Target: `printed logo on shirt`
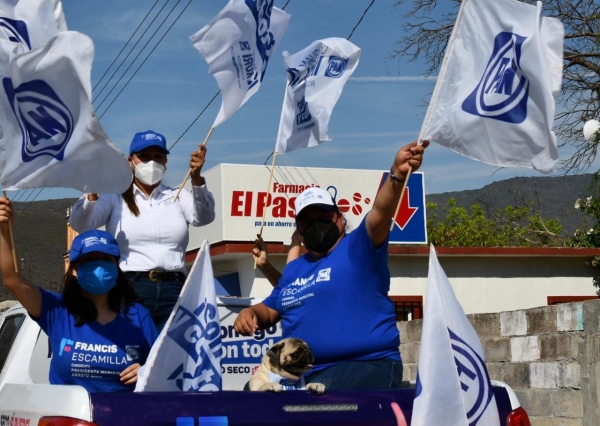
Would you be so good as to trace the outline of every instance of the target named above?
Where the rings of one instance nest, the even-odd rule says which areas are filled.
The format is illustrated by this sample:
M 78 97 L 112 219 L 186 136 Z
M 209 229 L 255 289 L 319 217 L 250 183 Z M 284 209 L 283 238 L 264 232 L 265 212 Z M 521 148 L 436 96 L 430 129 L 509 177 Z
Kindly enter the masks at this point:
M 177 203 L 177 201 L 174 201 L 174 196 L 170 196 L 172 197 L 165 198 L 161 200 L 157 201 L 156 205 L 159 206 L 163 205 L 166 207 Z
M 138 345 L 126 345 L 125 347 L 127 355 L 127 360 L 132 361 L 137 360 L 139 357 L 138 353 L 139 347 Z
M 69 352 L 72 353 L 71 357 L 71 361 L 80 362 L 118 365 L 124 365 L 131 361 L 129 356 L 129 352 L 127 352 L 127 356 L 116 355 L 119 349 L 117 345 L 98 344 L 76 341 L 74 344 L 72 350 L 70 347 Z
M 66 338 L 63 338 L 61 342 L 59 352 L 59 356 L 62 356 L 63 352 L 70 352 L 72 349 L 72 345 L 75 343 L 71 340 Z
M 318 276 L 316 280 L 316 282 L 325 281 L 329 281 L 330 279 L 331 268 L 325 268 L 327 269 L 323 269 L 318 272 Z
M 298 278 L 291 284 L 289 285 L 296 286 L 304 286 L 314 278 L 314 274 L 306 278 Z
M 95 352 L 116 354 L 119 349 L 116 345 L 101 345 L 96 343 L 75 342 L 75 349 L 88 352 Z M 73 341 L 68 339 L 63 339 L 60 345 L 60 351 L 59 355 L 61 355 L 64 347 L 65 352 L 70 352 L 72 348 L 70 347 L 73 345 Z M 71 345 L 68 348 L 67 345 Z

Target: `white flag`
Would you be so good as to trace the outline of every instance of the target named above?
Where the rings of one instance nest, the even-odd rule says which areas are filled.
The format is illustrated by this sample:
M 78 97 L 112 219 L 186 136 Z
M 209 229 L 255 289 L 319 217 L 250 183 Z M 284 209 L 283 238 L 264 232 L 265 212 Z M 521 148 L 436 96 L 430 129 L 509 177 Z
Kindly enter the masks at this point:
M 252 96 L 257 92 L 264 77 L 269 60 L 275 51 L 292 16 L 273 6 L 274 0 L 230 0 L 224 9 L 208 24 L 190 38 L 194 46 L 208 63 L 210 72 L 216 79 L 222 94 L 221 108 L 212 127 L 217 127 L 229 118 Z
M 333 110 L 342 92 L 344 85 L 358 64 L 361 52 L 359 48 L 344 38 L 328 38 L 316 41 L 298 53 L 291 55 L 287 52 L 283 53 L 285 66 L 288 73 L 288 83 L 286 89 L 275 150 L 279 154 L 320 144 L 323 140 L 329 140 L 328 129 L 329 121 Z
M 61 0 L 0 0 L 0 39 L 7 40 L 22 45 L 26 51 L 33 49 L 49 40 L 60 32 L 66 31 L 67 27 L 63 12 Z
M 500 425 L 497 407 L 483 355 L 483 349 L 476 333 L 467 319 L 437 258 L 435 248 L 431 245 L 429 263 L 428 282 L 418 367 L 418 374 L 411 422 L 412 426 L 450 425 L 455 426 L 489 426 Z
M 152 391 L 217 391 L 222 390 L 221 361 L 222 347 L 220 321 L 216 301 L 214 279 L 210 257 L 210 244 L 205 239 L 183 287 L 178 301 L 169 319 L 152 347 L 145 365 L 139 374 L 135 392 Z
M 541 2 L 537 7 L 514 0 L 466 0 L 462 3 L 421 134 L 423 139 L 431 140 L 470 158 L 501 167 L 527 167 L 546 173 L 552 172 L 558 160 L 556 137 L 552 131 L 555 109 L 555 97 L 560 89 L 562 77 L 562 45 L 564 30 L 561 22 L 554 18 L 541 17 Z
M 109 193 L 123 193 L 129 186 L 132 179 L 132 171 L 125 156 L 108 138 L 96 117 L 91 102 L 91 71 L 94 49 L 91 39 L 79 32 L 63 32 L 29 52 L 21 53 L 21 47 L 16 45 L 10 53 L 9 68 L 0 85 L 0 121 L 2 128 L 0 143 L 0 180 L 4 190 L 47 187 L 70 187 L 86 192 Z M 0 49 L 10 48 L 10 43 L 0 39 Z

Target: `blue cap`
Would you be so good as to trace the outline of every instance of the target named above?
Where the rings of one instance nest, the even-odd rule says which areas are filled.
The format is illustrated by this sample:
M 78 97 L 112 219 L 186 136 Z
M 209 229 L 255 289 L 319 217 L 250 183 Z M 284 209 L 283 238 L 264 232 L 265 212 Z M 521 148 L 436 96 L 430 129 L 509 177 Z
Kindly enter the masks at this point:
M 120 252 L 118 244 L 115 238 L 109 232 L 100 230 L 92 230 L 83 233 L 76 236 L 72 243 L 69 256 L 69 262 L 74 262 L 81 258 L 83 255 L 94 252 L 99 252 L 111 255 L 119 259 L 120 257 Z
M 169 151 L 166 147 L 166 140 L 165 136 L 152 130 L 136 133 L 133 138 L 130 146 L 129 155 L 131 155 L 135 152 L 139 152 L 148 147 L 155 146 L 163 150 L 167 154 L 169 154 Z

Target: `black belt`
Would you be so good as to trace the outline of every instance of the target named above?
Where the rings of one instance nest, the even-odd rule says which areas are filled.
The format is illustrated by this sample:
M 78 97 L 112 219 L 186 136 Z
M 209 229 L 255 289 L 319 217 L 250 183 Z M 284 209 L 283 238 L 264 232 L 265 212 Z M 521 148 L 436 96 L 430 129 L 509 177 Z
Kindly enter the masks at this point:
M 141 278 L 148 279 L 153 282 L 172 281 L 176 280 L 185 281 L 186 275 L 180 272 L 165 271 L 161 270 L 152 270 L 148 271 L 131 271 L 125 272 L 126 277 L 133 280 L 137 280 Z

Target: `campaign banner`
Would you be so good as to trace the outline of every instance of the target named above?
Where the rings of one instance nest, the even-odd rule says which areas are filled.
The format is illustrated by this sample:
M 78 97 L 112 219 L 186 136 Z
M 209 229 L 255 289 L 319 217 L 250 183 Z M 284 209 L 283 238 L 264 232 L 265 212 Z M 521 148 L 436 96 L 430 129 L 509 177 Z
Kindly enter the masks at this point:
M 469 158 L 501 167 L 528 167 L 547 174 L 554 170 L 559 158 L 556 138 L 552 130 L 555 113 L 555 98 L 559 92 L 562 78 L 564 28 L 557 18 L 541 17 L 541 1 L 534 5 L 514 0 L 466 0 L 462 3 L 440 72 L 421 134 L 422 139 L 431 140 Z
M 288 75 L 288 82 L 284 99 L 275 149 L 276 153 L 281 154 L 299 149 L 319 145 L 322 141 L 329 140 L 328 128 L 331 115 L 345 84 L 356 68 L 360 60 L 361 49 L 346 39 L 340 38 L 329 38 L 317 40 L 304 49 L 292 55 L 287 52 L 283 53 L 284 61 Z
M 50 187 L 65 187 L 77 189 L 83 192 L 110 193 L 122 193 L 129 187 L 132 177 L 131 168 L 124 154 L 108 137 L 96 116 L 91 101 L 91 71 L 94 54 L 94 47 L 91 39 L 85 35 L 74 31 L 65 31 L 32 50 L 20 54 L 17 48 L 10 52 L 9 66 L 0 83 L 0 121 L 2 125 L 0 136 L 0 180 L 4 190 Z M 0 45 L 0 50 L 7 48 L 4 40 Z
M 221 164 L 207 171 L 204 175 L 215 198 L 216 205 L 220 206 L 215 219 L 211 224 L 198 228 L 191 228 L 188 251 L 199 247 L 205 237 L 215 244 L 221 241 L 254 241 L 261 226 L 263 214 L 265 214 L 263 237 L 264 241 L 289 242 L 295 229 L 295 220 L 294 205 L 296 197 L 307 188 L 318 186 L 327 189 L 335 199 L 340 210 L 346 218 L 348 231 L 356 229 L 366 214 L 370 211 L 381 184 L 388 177 L 389 171 L 294 167 L 276 166 L 268 196 L 265 185 L 268 181 L 270 172 L 267 167 L 256 165 Z M 426 228 L 424 174 L 418 172 L 412 174 L 409 183 L 409 190 L 397 220 L 397 225 L 390 235 L 390 243 L 420 244 L 426 241 Z
M 2 27 L 2 31 L 0 31 L 0 40 L 7 41 L 16 45 L 21 45 L 24 51 L 29 51 L 44 43 L 56 35 L 60 32 L 67 31 L 67 26 L 63 11 L 61 0 L 0 0 L 0 27 Z M 0 62 L 4 62 L 5 58 L 1 58 Z
M 243 336 L 235 332 L 233 325 L 240 311 L 248 306 L 235 306 L 224 304 L 221 297 L 218 308 L 221 321 L 221 341 L 223 353 L 221 360 L 222 384 L 222 390 L 242 390 L 260 365 L 263 357 L 269 349 L 281 339 L 282 331 L 280 323 L 264 330 L 257 330 L 253 336 Z
M 222 93 L 222 102 L 220 110 L 212 126 L 216 127 L 228 119 L 258 91 L 264 78 L 268 62 L 274 53 L 284 34 L 291 16 L 279 9 L 273 7 L 274 0 L 231 0 L 213 20 L 190 38 L 194 46 L 208 63 L 210 74 L 214 76 Z
M 435 247 L 431 245 L 430 252 L 427 290 L 425 302 L 425 316 L 423 321 L 418 366 L 418 370 L 411 424 L 415 426 L 445 425 L 462 426 L 472 426 L 479 425 L 500 426 L 498 410 L 485 361 L 484 351 L 479 338 L 473 327 L 467 318 L 461 305 L 456 296 L 448 279 L 437 258 Z
M 220 360 L 222 353 L 220 321 L 216 299 L 214 278 L 209 250 L 209 242 L 205 241 L 188 275 L 180 295 L 166 324 L 151 349 L 145 364 L 138 374 L 135 392 L 202 391 L 218 391 L 222 389 L 222 381 Z

